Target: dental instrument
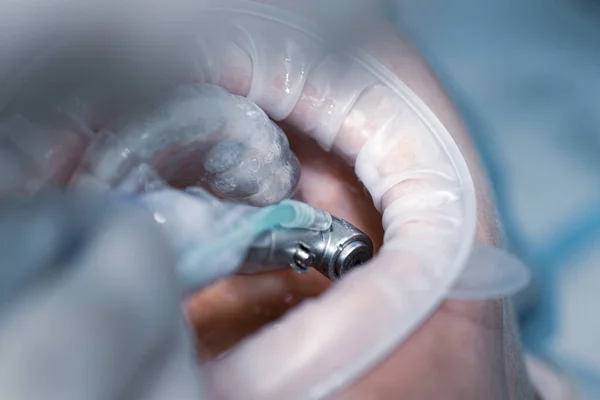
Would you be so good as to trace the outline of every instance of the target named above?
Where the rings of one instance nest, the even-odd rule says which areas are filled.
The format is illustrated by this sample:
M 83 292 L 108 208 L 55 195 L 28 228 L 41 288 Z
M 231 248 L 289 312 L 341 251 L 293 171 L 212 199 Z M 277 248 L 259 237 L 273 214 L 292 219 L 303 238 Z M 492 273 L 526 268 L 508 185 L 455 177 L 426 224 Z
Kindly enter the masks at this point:
M 150 188 L 149 192 L 135 194 L 132 199 L 152 213 L 154 220 L 165 228 L 174 245 L 178 257 L 177 272 L 187 292 L 193 292 L 220 278 L 232 273 L 250 274 L 290 268 L 299 273 L 305 273 L 312 267 L 331 280 L 336 281 L 355 268 L 373 258 L 373 243 L 366 234 L 348 222 L 307 204 L 289 199 L 267 207 L 260 208 L 238 203 L 222 202 L 203 189 L 196 187 L 180 190 L 169 187 L 147 165 L 135 170 L 126 182 L 133 181 L 145 188 Z M 206 232 L 205 225 L 214 218 L 213 231 Z M 133 186 L 126 184 L 119 189 L 127 188 L 132 195 Z M 205 208 L 208 203 L 214 213 L 207 214 Z
M 310 267 L 315 269 L 330 280 L 336 281 L 342 278 L 345 274 L 369 261 L 373 256 L 373 244 L 370 238 L 363 232 L 348 222 L 332 215 L 332 223 L 329 229 L 320 231 L 304 229 L 274 230 L 265 233 L 257 238 L 250 247 L 244 264 L 238 273 L 253 273 L 267 269 L 271 266 L 275 267 L 283 265 L 287 265 L 299 273 L 307 273 Z

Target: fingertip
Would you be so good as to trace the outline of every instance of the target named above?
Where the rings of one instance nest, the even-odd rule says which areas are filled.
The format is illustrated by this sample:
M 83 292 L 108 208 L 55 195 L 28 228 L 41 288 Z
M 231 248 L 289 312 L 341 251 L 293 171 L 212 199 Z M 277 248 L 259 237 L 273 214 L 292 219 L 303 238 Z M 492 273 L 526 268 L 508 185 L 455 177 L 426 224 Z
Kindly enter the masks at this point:
M 215 174 L 223 173 L 235 167 L 241 163 L 248 151 L 247 147 L 243 142 L 236 140 L 225 140 L 214 145 L 209 151 L 206 156 L 203 164 L 207 172 Z
M 111 319 L 128 320 L 136 330 L 132 332 L 133 337 L 146 338 L 147 343 L 151 343 L 174 323 L 181 298 L 181 289 L 174 268 L 174 258 L 166 237 L 147 212 L 125 205 L 119 205 L 113 209 L 87 238 L 84 246 L 77 256 L 72 258 L 73 273 L 79 281 L 79 288 L 87 288 L 84 297 L 92 308 L 97 307 L 111 310 Z M 80 291 L 74 289 L 73 293 L 75 302 Z
M 271 169 L 270 174 L 265 180 L 261 182 L 261 190 L 256 194 L 250 197 L 246 200 L 251 204 L 257 206 L 265 206 L 279 202 L 292 197 L 297 189 L 300 180 L 301 172 L 301 166 L 296 156 L 292 154 L 287 162 L 282 165 L 276 166 Z
M 36 393 L 35 399 L 42 393 L 51 398 L 80 398 L 92 392 L 105 399 L 114 388 L 124 385 L 138 373 L 141 364 L 152 350 L 165 343 L 177 321 L 180 301 L 170 267 L 168 249 L 159 230 L 144 212 L 96 193 L 59 193 L 30 199 L 20 206 L 22 211 L 32 211 L 32 222 L 48 223 L 71 231 L 71 235 L 78 238 L 76 242 L 54 243 L 58 247 L 71 245 L 69 257 L 43 259 L 43 269 L 31 277 L 30 287 L 10 304 L 10 314 L 3 315 L 0 346 L 9 350 L 0 368 L 10 366 L 11 377 L 0 382 L 1 389 L 14 388 L 15 393 Z M 66 233 L 56 229 L 52 234 L 61 239 Z M 30 248 L 29 252 L 33 253 L 40 249 Z M 27 377 L 29 381 L 13 378 Z M 43 232 L 35 231 L 36 236 Z

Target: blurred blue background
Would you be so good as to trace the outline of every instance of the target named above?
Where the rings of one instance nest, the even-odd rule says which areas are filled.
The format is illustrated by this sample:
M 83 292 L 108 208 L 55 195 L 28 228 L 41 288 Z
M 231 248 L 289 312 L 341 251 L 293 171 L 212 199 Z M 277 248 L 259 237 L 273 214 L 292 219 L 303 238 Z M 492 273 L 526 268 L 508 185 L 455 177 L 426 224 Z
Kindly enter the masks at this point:
M 424 54 L 459 107 L 483 156 L 493 183 L 509 247 L 533 268 L 539 297 L 537 307 L 521 312 L 522 333 L 527 349 L 559 367 L 575 380 L 584 399 L 600 399 L 600 230 L 600 3 L 583 0 L 453 0 L 391 0 L 389 13 L 393 20 Z

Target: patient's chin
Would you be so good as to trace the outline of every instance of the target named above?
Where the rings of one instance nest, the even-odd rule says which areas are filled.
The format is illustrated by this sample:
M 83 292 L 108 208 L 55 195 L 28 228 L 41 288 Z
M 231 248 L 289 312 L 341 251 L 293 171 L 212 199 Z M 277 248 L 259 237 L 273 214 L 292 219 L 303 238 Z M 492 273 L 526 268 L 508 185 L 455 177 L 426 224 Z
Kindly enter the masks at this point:
M 212 359 L 227 350 L 245 337 L 269 323 L 274 322 L 305 299 L 318 296 L 328 288 L 331 282 L 313 269 L 309 274 L 299 274 L 290 270 L 250 276 L 233 276 L 215 284 L 190 298 L 187 305 L 188 315 L 197 335 L 199 351 L 204 358 Z M 373 206 L 371 199 L 356 178 L 351 168 L 338 159 L 319 148 L 317 144 L 310 140 L 306 140 L 294 134 L 288 134 L 292 149 L 298 156 L 302 165 L 302 176 L 296 198 L 325 210 L 352 223 L 371 237 L 376 249 L 381 245 L 383 234 L 380 215 Z

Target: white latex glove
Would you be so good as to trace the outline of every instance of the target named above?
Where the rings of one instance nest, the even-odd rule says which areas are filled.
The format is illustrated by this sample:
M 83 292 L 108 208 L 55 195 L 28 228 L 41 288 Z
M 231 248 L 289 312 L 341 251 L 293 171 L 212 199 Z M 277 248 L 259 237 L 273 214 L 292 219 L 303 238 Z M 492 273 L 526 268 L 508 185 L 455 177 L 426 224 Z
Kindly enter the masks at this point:
M 508 309 L 494 302 L 474 303 L 449 302 L 429 319 L 418 333 L 397 352 L 393 352 L 441 303 L 470 256 L 477 221 L 477 239 L 493 244 L 497 239 L 492 209 L 483 195 L 476 211 L 472 178 L 453 138 L 467 156 L 479 189 L 486 187 L 470 144 L 447 99 L 413 51 L 379 20 L 364 12 L 365 29 L 344 40 L 343 30 L 334 29 L 337 45 L 361 43 L 374 59 L 335 52 L 306 33 L 304 22 L 264 6 L 241 1 L 200 2 L 192 4 L 184 1 L 166 4 L 128 4 L 117 10 L 111 2 L 76 15 L 89 32 L 111 32 L 114 38 L 130 37 L 120 47 L 134 63 L 124 63 L 126 72 L 133 66 L 151 65 L 158 68 L 139 68 L 144 78 L 153 77 L 150 94 L 173 82 L 203 80 L 249 98 L 275 120 L 282 120 L 314 139 L 327 151 L 332 151 L 354 167 L 382 214 L 386 234 L 384 246 L 373 262 L 352 274 L 315 301 L 304 303 L 272 327 L 262 330 L 208 366 L 211 387 L 219 398 L 269 399 L 321 398 L 350 385 L 393 353 L 400 373 L 397 379 L 362 383 L 342 395 L 363 398 L 381 392 L 427 398 L 438 396 L 464 398 L 464 390 L 455 382 L 465 382 L 474 398 L 500 398 L 528 392 L 526 379 L 519 376 L 522 361 L 517 354 Z M 308 176 L 301 184 L 303 198 L 316 203 L 327 193 L 328 197 L 347 196 L 339 188 L 328 186 L 322 172 L 306 171 Z M 105 123 L 113 105 L 102 100 L 115 98 L 113 91 L 91 105 L 91 115 L 69 110 L 83 126 L 82 131 Z M 321 28 L 328 26 L 316 2 L 273 1 L 278 5 L 317 20 Z M 128 167 L 129 158 L 109 158 L 107 163 L 94 163 L 83 171 L 106 180 L 101 166 Z M 128 93 L 141 93 L 134 73 L 118 93 L 124 93 L 123 104 L 134 104 Z M 11 106 L 13 110 L 31 109 L 34 97 L 25 90 Z M 12 83 L 2 100 L 12 98 L 20 81 L 7 74 L 3 80 Z M 481 343 L 472 351 L 460 345 L 466 335 Z M 432 386 L 428 370 L 445 377 Z M 488 249 L 481 260 L 492 260 L 494 253 Z M 420 97 L 415 96 L 397 77 L 407 82 Z M 436 362 L 441 356 L 450 360 L 445 367 Z
M 0 399 L 106 400 L 111 399 L 205 399 L 206 392 L 197 367 L 192 334 L 182 314 L 180 286 L 173 268 L 173 258 L 164 236 L 149 215 L 133 207 L 124 205 L 107 196 L 76 194 L 47 193 L 34 197 L 4 204 L 0 208 L 0 249 L 2 256 L 0 279 Z
M 232 274 L 243 258 L 245 249 L 233 247 L 217 266 L 196 258 L 192 271 L 184 274 L 175 258 L 171 258 L 166 243 L 178 250 L 192 239 L 195 249 L 209 247 L 239 219 L 258 209 L 222 202 L 198 189 L 192 194 L 168 188 L 143 161 L 152 161 L 175 146 L 200 148 L 205 173 L 192 175 L 219 194 L 263 205 L 287 197 L 298 183 L 298 165 L 282 132 L 255 106 L 214 86 L 187 85 L 165 93 L 156 107 L 119 120 L 114 131 L 92 134 L 82 165 L 74 172 L 73 182 L 114 188 L 112 198 L 102 191 L 70 196 L 57 194 L 17 199 L 0 209 L 0 250 L 4 256 L 0 290 L 0 350 L 4 354 L 0 363 L 0 398 L 97 399 L 127 398 L 152 399 L 172 398 L 199 399 L 205 395 L 189 330 L 181 312 L 182 289 L 200 288 L 227 274 Z M 7 153 L 50 171 L 56 165 L 30 151 L 45 144 L 40 140 L 49 136 L 57 142 L 86 130 L 71 130 L 70 116 L 58 113 L 62 120 L 29 120 L 22 115 L 6 117 L 2 126 Z M 37 169 L 22 169 L 24 178 L 2 192 L 14 198 L 57 183 L 56 173 L 39 174 Z M 187 166 L 184 158 L 167 159 L 176 176 L 181 177 L 178 168 Z M 140 164 L 128 172 L 132 154 Z M 254 124 L 254 137 L 242 128 Z M 162 235 L 157 234 L 159 221 L 165 228 Z M 264 173 L 272 167 L 277 173 Z M 47 125 L 49 121 L 64 125 Z

